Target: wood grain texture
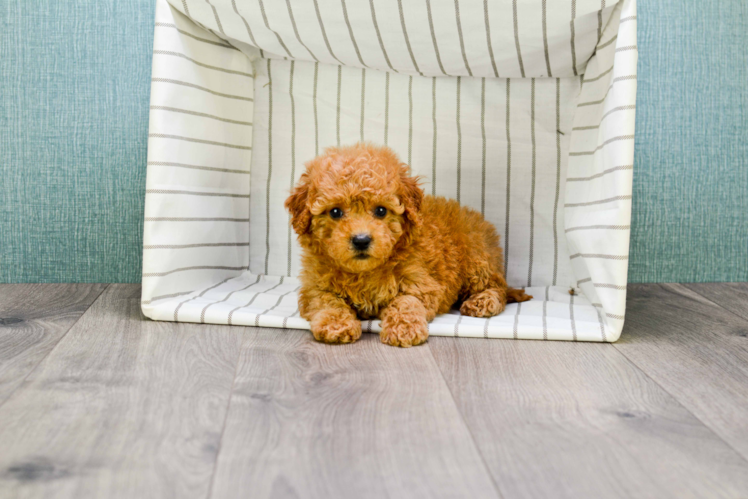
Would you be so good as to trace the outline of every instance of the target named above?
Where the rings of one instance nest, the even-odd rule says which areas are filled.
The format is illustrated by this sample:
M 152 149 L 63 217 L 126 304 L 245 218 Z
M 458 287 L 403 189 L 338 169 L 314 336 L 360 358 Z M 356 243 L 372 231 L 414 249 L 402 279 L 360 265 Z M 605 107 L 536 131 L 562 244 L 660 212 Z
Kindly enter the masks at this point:
M 694 283 L 681 285 L 696 292 L 709 300 L 743 318 L 748 320 L 748 283 Z
M 675 397 L 694 414 L 748 459 L 748 321 L 716 305 L 699 294 L 681 285 L 629 285 L 626 326 L 621 340 L 615 347 Z M 748 491 L 744 491 L 742 496 L 748 496 Z
M 262 329 L 247 335 L 243 347 L 212 493 L 216 497 L 491 497 L 497 494 L 478 452 L 427 347 L 400 349 L 382 345 L 377 335 L 365 335 L 355 345 L 333 346 L 316 343 L 308 332 Z
M 748 495 L 748 464 L 745 460 L 666 392 L 616 351 L 612 345 L 556 342 L 433 338 L 429 344 L 502 495 L 512 497 L 728 497 Z
M 148 322 L 140 313 L 140 287 L 135 285 L 111 285 L 38 367 L 0 409 L 0 497 L 207 497 L 230 394 L 242 328 Z
M 107 286 L 100 284 L 26 284 L 12 285 L 2 284 L 0 288 L 0 406 L 18 388 L 26 377 L 54 347 L 70 328 L 90 306 Z

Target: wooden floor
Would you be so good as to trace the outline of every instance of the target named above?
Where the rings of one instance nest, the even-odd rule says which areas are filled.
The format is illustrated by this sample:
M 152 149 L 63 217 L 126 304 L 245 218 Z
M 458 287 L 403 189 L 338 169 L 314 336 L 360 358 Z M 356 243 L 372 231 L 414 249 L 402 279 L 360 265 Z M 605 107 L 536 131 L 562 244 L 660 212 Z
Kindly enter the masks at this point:
M 138 285 L 0 285 L 0 497 L 744 497 L 748 496 L 748 284 L 630 285 L 625 333 L 617 344 L 433 338 L 424 346 L 404 350 L 382 345 L 373 334 L 348 347 L 317 344 L 306 331 L 149 322 L 140 314 Z

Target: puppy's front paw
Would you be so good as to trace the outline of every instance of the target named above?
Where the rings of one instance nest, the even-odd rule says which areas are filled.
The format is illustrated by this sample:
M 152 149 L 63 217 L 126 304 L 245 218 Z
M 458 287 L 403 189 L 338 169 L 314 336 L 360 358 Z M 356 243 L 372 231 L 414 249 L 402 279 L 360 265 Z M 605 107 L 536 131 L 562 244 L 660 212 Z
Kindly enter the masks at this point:
M 352 312 L 339 309 L 326 309 L 315 314 L 311 321 L 311 330 L 315 339 L 322 342 L 334 344 L 350 343 L 359 339 L 362 332 L 360 323 Z
M 424 343 L 428 337 L 428 324 L 425 317 L 419 314 L 404 312 L 398 312 L 386 316 L 382 321 L 382 330 L 380 334 L 380 338 L 383 343 L 394 346 L 405 347 L 415 346 Z

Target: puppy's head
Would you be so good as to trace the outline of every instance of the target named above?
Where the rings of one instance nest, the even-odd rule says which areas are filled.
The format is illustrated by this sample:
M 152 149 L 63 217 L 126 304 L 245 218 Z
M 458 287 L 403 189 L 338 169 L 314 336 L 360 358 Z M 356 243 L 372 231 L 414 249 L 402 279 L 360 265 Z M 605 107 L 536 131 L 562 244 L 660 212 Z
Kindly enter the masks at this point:
M 358 144 L 350 147 L 329 148 L 320 156 L 307 163 L 305 172 L 285 204 L 292 216 L 292 226 L 299 236 L 299 243 L 314 254 L 327 256 L 340 268 L 348 272 L 363 272 L 376 268 L 410 242 L 421 221 L 419 212 L 423 196 L 416 177 L 410 176 L 409 167 L 401 162 L 391 149 L 367 144 Z

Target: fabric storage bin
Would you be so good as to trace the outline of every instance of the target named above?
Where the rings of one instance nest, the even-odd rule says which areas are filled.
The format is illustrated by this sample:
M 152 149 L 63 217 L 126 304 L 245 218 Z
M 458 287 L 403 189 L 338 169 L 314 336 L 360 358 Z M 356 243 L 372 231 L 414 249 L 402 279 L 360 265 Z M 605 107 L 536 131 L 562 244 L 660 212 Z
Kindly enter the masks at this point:
M 158 320 L 308 329 L 297 308 L 299 249 L 282 204 L 308 161 L 327 147 L 365 141 L 391 146 L 422 180 L 425 193 L 451 197 L 479 211 L 497 227 L 505 253 L 507 281 L 513 287 L 525 287 L 536 298 L 528 303 L 509 304 L 503 313 L 490 319 L 463 317 L 457 311 L 437 317 L 429 326 L 430 335 L 563 340 L 616 341 L 621 333 L 625 309 L 633 167 L 637 56 L 635 0 L 512 0 L 373 0 L 369 2 L 348 0 L 157 0 L 154 44 L 145 213 L 142 310 L 147 317 Z M 378 332 L 378 321 L 364 321 L 364 331 Z

